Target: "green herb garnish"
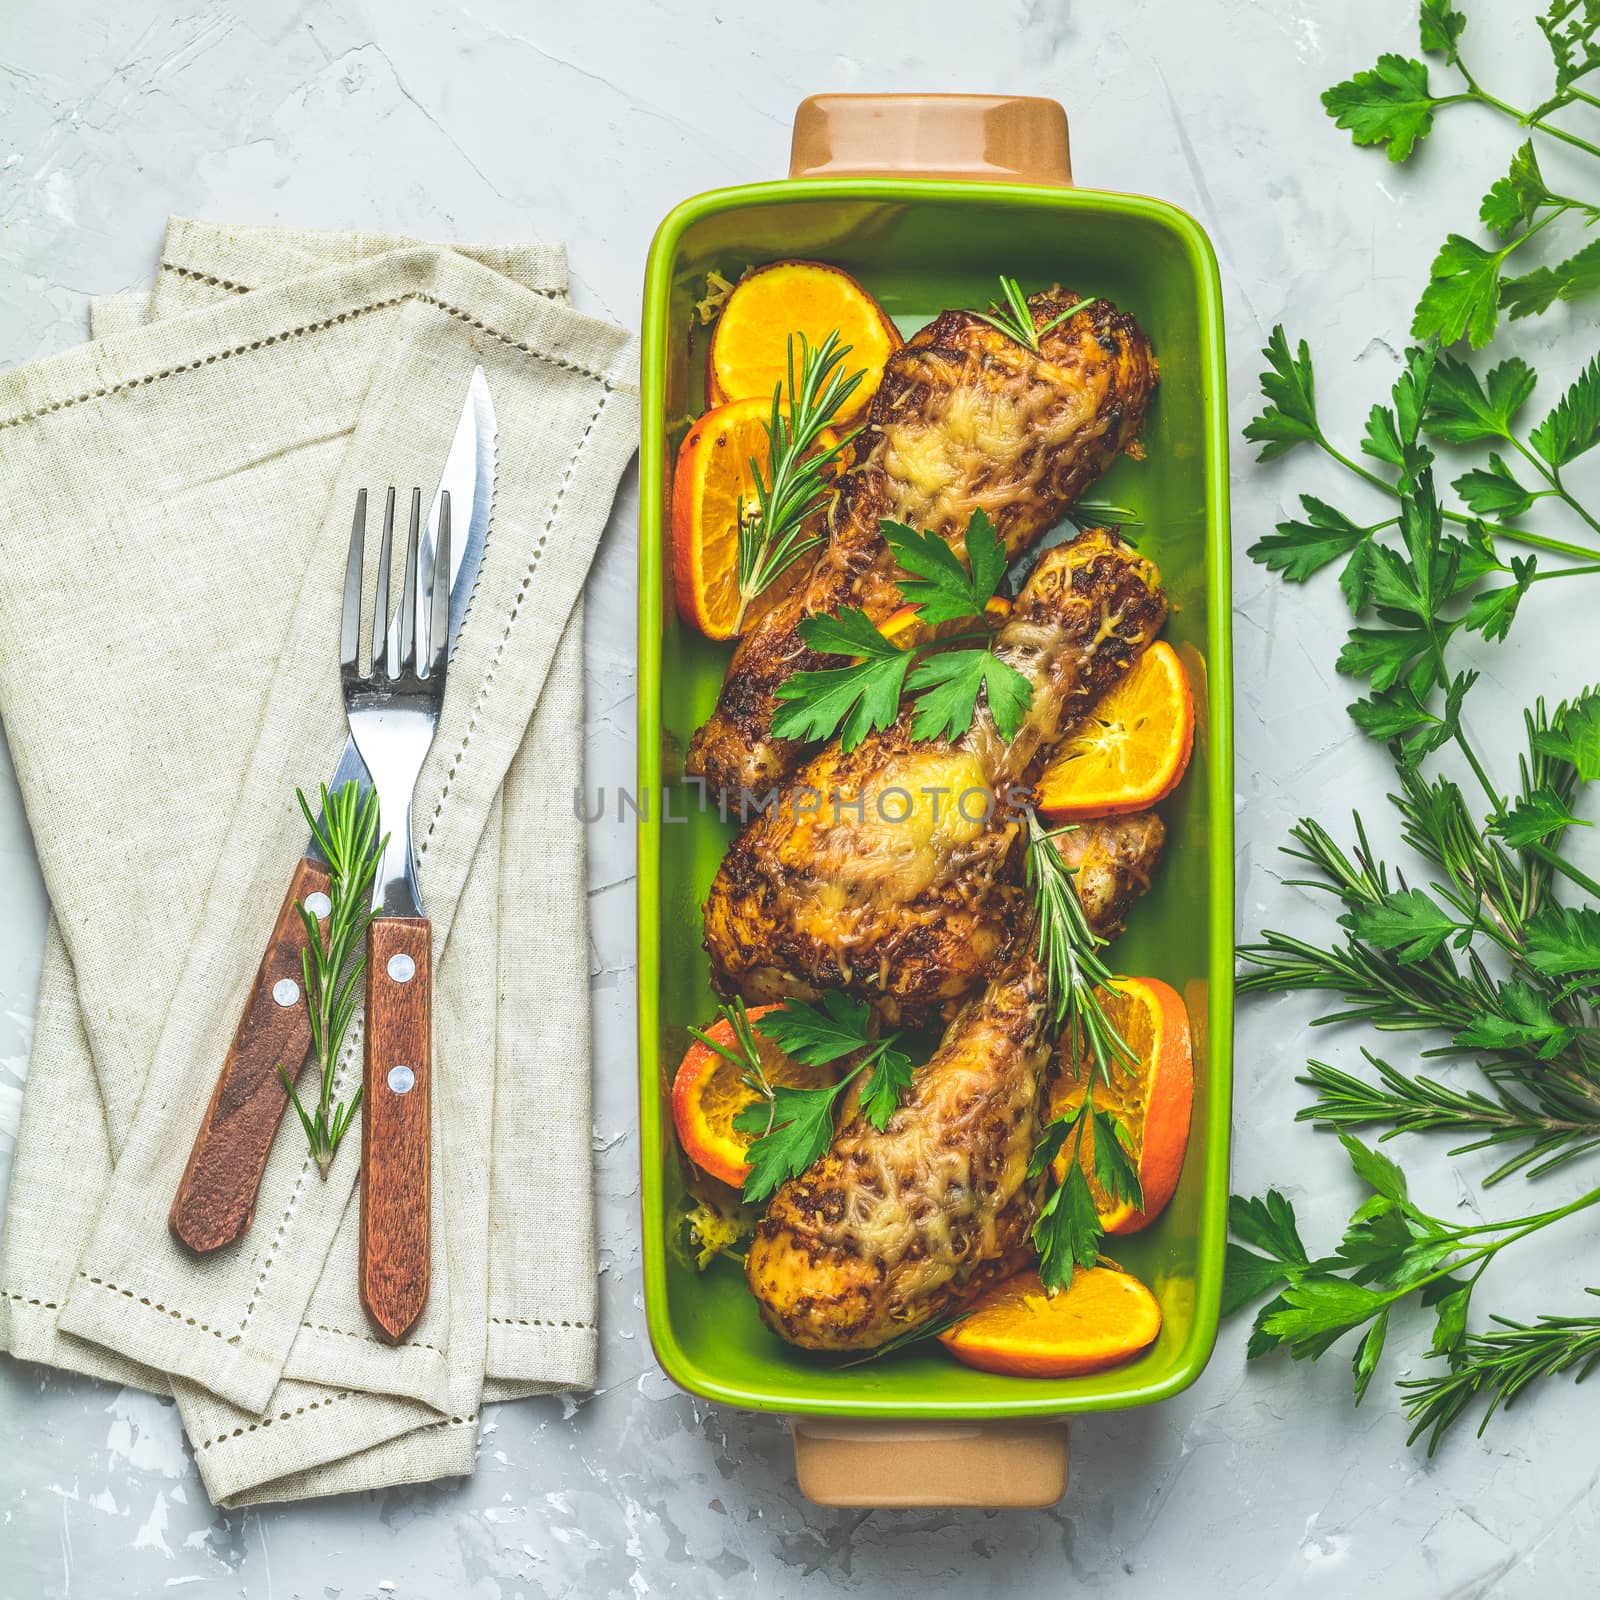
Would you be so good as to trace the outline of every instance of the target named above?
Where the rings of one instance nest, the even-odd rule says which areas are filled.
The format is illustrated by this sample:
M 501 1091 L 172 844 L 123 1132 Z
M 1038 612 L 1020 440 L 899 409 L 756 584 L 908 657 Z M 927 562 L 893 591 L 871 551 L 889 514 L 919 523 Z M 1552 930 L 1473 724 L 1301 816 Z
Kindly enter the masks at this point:
M 1002 274 L 999 279 L 1001 298 L 991 302 L 988 312 L 975 311 L 971 313 L 1033 351 L 1038 352 L 1040 338 L 1077 313 L 1099 302 L 1097 297 L 1077 301 L 1036 329 L 1030 308 L 1017 280 Z
M 1093 1267 L 1103 1231 L 1080 1159 L 1084 1137 L 1089 1137 L 1097 1181 L 1108 1196 L 1143 1205 L 1137 1173 L 1123 1142 L 1123 1129 L 1115 1117 L 1093 1107 L 1096 1084 L 1110 1085 L 1112 1069 L 1137 1066 L 1138 1059 L 1106 1014 L 1101 995 L 1117 995 L 1114 978 L 1099 954 L 1105 943 L 1090 928 L 1073 882 L 1076 871 L 1064 862 L 1052 841 L 1072 828 L 1045 831 L 1030 811 L 1026 875 L 1034 904 L 1037 956 L 1045 971 L 1056 1020 L 1063 1028 L 1073 1055 L 1086 1069 L 1085 1096 L 1077 1107 L 1047 1124 L 1029 1162 L 1028 1175 L 1035 1179 L 1048 1170 L 1070 1137 L 1071 1151 L 1065 1179 L 1047 1198 L 1033 1229 L 1044 1287 L 1052 1293 L 1069 1285 L 1074 1266 Z
M 899 585 L 907 601 L 918 606 L 927 624 L 966 622 L 970 628 L 907 650 L 883 635 L 862 610 L 853 607 L 803 620 L 797 630 L 808 647 L 820 654 L 854 657 L 848 666 L 798 672 L 778 688 L 773 730 L 779 737 L 816 741 L 837 737 L 847 754 L 873 731 L 890 728 L 898 717 L 902 695 L 910 694 L 915 704 L 911 732 L 916 739 L 958 738 L 970 728 L 982 697 L 999 734 L 1013 740 L 1032 701 L 1032 686 L 1022 674 L 993 654 L 991 628 L 984 611 L 1003 583 L 1007 563 L 1005 544 L 982 509 L 974 511 L 965 532 L 966 566 L 943 539 L 885 519 L 879 526 L 907 577 Z M 982 641 L 977 647 L 963 645 L 970 638 Z
M 754 1054 L 754 1071 L 745 1081 L 762 1097 L 736 1114 L 732 1125 L 739 1131 L 758 1135 L 746 1152 L 751 1169 L 742 1190 L 746 1202 L 764 1201 L 788 1178 L 798 1176 L 820 1158 L 832 1140 L 834 1107 L 843 1090 L 863 1072 L 869 1073 L 861 1097 L 862 1113 L 879 1132 L 886 1128 L 912 1079 L 911 1059 L 896 1047 L 899 1031 L 877 1039 L 871 1037 L 872 1017 L 870 1004 L 831 990 L 815 1005 L 793 999 L 763 1017 L 760 1031 L 791 1059 L 806 1065 L 825 1066 L 857 1055 L 856 1063 L 834 1084 L 812 1090 L 770 1084 Z
M 734 628 L 738 631 L 749 605 L 797 561 L 823 542 L 818 535 L 805 533 L 805 523 L 830 497 L 830 472 L 861 430 L 857 429 L 819 450 L 819 438 L 864 379 L 864 370 L 846 374 L 842 363 L 852 347 L 841 344 L 836 329 L 813 351 L 803 334 L 790 334 L 787 346 L 787 380 L 774 388 L 770 416 L 764 424 L 769 446 L 766 470 L 753 459 L 749 463 L 757 499 L 741 515 L 738 544 L 738 577 L 740 605 Z
M 357 783 L 349 782 L 331 795 L 325 784 L 321 789 L 322 817 L 314 816 L 302 791 L 295 793 L 317 844 L 329 864 L 331 910 L 321 923 L 302 904 L 296 903 L 307 939 L 302 954 L 303 987 L 312 1034 L 312 1052 L 320 1068 L 320 1089 L 315 1115 L 308 1114 L 283 1062 L 276 1068 L 291 1098 L 323 1179 L 361 1101 L 361 1084 L 347 1103 L 335 1104 L 333 1096 L 337 1059 L 355 1007 L 364 966 L 363 939 L 376 913 L 371 904 L 371 886 L 388 837 L 377 838 L 379 818 L 377 792 L 370 788 L 363 799 Z

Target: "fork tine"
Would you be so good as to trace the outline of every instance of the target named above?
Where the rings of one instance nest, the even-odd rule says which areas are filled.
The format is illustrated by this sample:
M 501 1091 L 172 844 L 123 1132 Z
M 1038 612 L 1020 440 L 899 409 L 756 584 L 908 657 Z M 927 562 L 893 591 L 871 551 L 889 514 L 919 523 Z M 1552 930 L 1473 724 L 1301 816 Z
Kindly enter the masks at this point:
M 342 674 L 359 672 L 359 648 L 362 602 L 362 589 L 367 491 L 363 488 L 358 492 L 350 542 L 344 590 L 341 629 L 340 661 Z
M 444 672 L 448 652 L 451 555 L 451 501 L 449 491 L 442 494 L 431 588 L 431 614 L 428 633 L 429 656 L 426 675 L 431 678 Z
M 395 489 L 391 485 L 387 492 L 378 571 L 371 659 L 371 676 L 376 676 L 380 663 L 384 656 L 389 627 L 389 580 L 395 500 Z M 389 665 L 389 676 L 396 676 L 399 668 L 391 659 Z
M 413 488 L 408 540 L 401 601 L 399 634 L 400 664 L 398 671 L 415 670 L 415 661 L 420 517 L 420 488 Z

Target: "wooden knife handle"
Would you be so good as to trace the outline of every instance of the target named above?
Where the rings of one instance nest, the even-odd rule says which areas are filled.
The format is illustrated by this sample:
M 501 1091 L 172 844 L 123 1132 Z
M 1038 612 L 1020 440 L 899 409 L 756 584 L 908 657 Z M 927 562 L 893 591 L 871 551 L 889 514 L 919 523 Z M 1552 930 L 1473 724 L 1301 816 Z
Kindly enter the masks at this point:
M 386 1341 L 398 1343 L 419 1317 L 428 1294 L 430 1271 L 430 1114 L 431 1002 L 430 924 L 426 919 L 380 918 L 369 927 L 367 943 L 365 1065 L 362 1105 L 363 1127 L 359 1269 L 361 1302 Z
M 203 1118 L 169 1214 L 169 1227 L 178 1240 L 197 1253 L 210 1253 L 238 1239 L 251 1225 L 257 1193 L 272 1142 L 289 1097 L 277 1069 L 280 1063 L 292 1077 L 298 1075 L 311 1046 L 311 1028 L 303 981 L 302 954 L 306 940 L 297 904 L 331 893 L 328 866 L 308 858 L 300 860 L 280 910 L 229 1052 Z M 327 908 L 313 902 L 312 910 L 325 916 Z

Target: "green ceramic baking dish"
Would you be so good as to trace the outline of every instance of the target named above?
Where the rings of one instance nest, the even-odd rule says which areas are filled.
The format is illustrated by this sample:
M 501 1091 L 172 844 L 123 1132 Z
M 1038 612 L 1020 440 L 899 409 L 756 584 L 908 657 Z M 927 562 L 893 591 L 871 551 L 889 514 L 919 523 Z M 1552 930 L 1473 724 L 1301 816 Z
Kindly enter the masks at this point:
M 638 832 L 640 1122 L 646 1314 L 655 1350 L 669 1377 L 707 1399 L 798 1415 L 888 1419 L 1017 1419 L 1132 1406 L 1171 1396 L 1195 1380 L 1208 1360 L 1217 1327 L 1228 1192 L 1232 995 L 1232 779 L 1227 422 L 1222 305 L 1216 258 L 1199 225 L 1160 200 L 1068 187 L 1064 119 L 1055 103 L 917 96 L 912 115 L 896 97 L 831 97 L 803 106 L 796 133 L 796 168 L 827 174 L 710 192 L 681 204 L 662 223 L 649 253 L 644 294 L 639 626 L 638 790 L 652 802 Z M 1115 1244 L 1116 1258 L 1155 1290 L 1165 1319 L 1157 1344 L 1134 1362 L 1093 1376 L 1048 1382 L 986 1375 L 955 1364 L 931 1343 L 848 1369 L 789 1348 L 763 1328 L 736 1264 L 721 1260 L 700 1276 L 680 1262 L 668 1237 L 681 1219 L 684 1171 L 671 1128 L 669 1085 L 693 1024 L 712 1014 L 699 908 L 732 831 L 681 780 L 689 735 L 713 708 L 728 653 L 680 624 L 670 598 L 669 502 L 674 451 L 703 402 L 704 337 L 692 314 L 712 268 L 734 279 L 749 265 L 795 256 L 824 259 L 859 277 L 907 335 L 945 307 L 985 305 L 1002 271 L 1031 288 L 1059 280 L 1084 294 L 1105 294 L 1139 318 L 1158 352 L 1163 380 L 1144 433 L 1147 460 L 1121 460 L 1091 493 L 1138 513 L 1137 545 L 1158 562 L 1173 605 L 1167 632 L 1201 691 L 1195 756 L 1181 789 L 1164 806 L 1170 842 L 1155 885 L 1114 950 L 1116 970 L 1161 976 L 1186 996 L 1195 1033 L 1197 1086 L 1190 1146 L 1177 1196 L 1151 1229 Z M 913 176 L 856 176 L 866 164 L 913 169 Z M 1060 122 L 1059 149 L 1039 120 Z M 971 170 L 973 179 L 924 175 Z

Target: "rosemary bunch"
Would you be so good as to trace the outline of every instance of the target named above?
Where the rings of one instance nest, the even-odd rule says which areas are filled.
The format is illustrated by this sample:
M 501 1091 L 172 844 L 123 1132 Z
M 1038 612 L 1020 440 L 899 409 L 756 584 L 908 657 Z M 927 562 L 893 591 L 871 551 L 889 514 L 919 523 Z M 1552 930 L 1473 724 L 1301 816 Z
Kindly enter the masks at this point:
M 859 428 L 819 448 L 821 436 L 863 381 L 864 371 L 846 372 L 842 363 L 852 347 L 841 344 L 836 329 L 813 351 L 803 333 L 790 334 L 787 346 L 787 382 L 775 386 L 770 415 L 764 425 L 768 440 L 768 464 L 765 470 L 752 458 L 750 465 L 756 499 L 741 516 L 738 540 L 738 577 L 740 605 L 734 628 L 737 632 L 751 603 L 803 556 L 821 543 L 820 536 L 806 533 L 805 524 L 828 500 L 830 476 L 843 453 L 860 433 Z
M 371 887 L 387 838 L 377 838 L 379 815 L 376 789 L 369 789 L 363 798 L 357 784 L 351 781 L 333 793 L 321 786 L 322 815 L 314 815 L 302 791 L 296 790 L 297 799 L 319 847 L 329 864 L 331 910 L 321 922 L 302 904 L 296 904 L 307 938 L 302 954 L 303 985 L 311 1025 L 313 1054 L 320 1068 L 320 1090 L 315 1114 L 308 1114 L 283 1063 L 277 1069 L 294 1104 L 321 1176 L 325 1179 L 335 1151 L 361 1102 L 361 1085 L 348 1102 L 335 1103 L 333 1096 L 337 1059 L 354 1010 L 365 963 L 362 941 L 375 914 L 371 902 Z

